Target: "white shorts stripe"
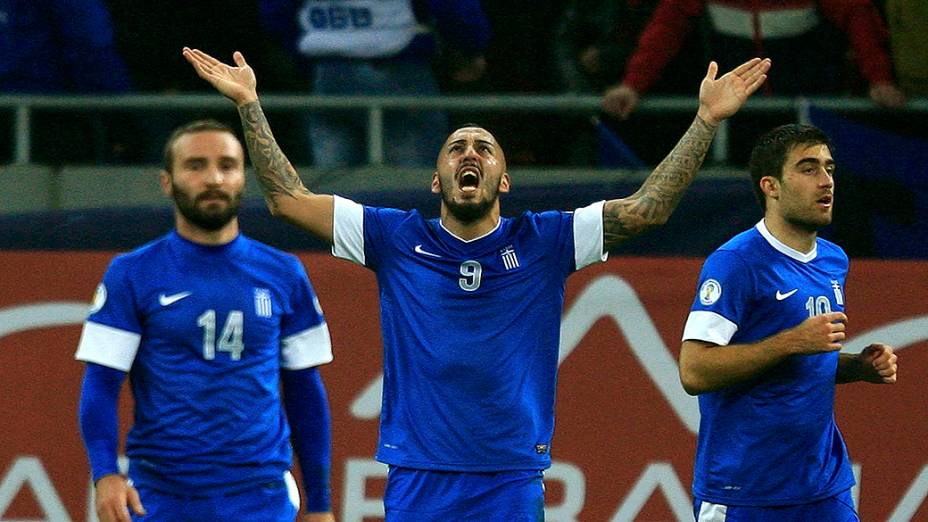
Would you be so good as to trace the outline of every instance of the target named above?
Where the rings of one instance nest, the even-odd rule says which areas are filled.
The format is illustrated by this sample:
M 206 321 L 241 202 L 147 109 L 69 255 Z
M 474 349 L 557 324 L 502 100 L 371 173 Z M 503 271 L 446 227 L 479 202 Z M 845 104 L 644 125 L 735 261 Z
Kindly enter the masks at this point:
M 698 515 L 697 522 L 725 522 L 727 517 L 727 506 L 723 505 L 710 503 L 711 502 L 701 501 Z

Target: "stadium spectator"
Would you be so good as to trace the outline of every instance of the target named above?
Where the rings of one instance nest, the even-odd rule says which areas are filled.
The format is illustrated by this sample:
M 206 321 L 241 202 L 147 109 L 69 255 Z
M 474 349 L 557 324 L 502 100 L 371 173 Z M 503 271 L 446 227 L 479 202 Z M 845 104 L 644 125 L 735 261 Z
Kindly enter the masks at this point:
M 887 0 L 885 8 L 896 75 L 903 91 L 910 96 L 928 96 L 928 48 L 924 41 L 924 32 L 928 25 L 928 3 L 921 0 Z
M 688 393 L 699 396 L 700 420 L 693 481 L 694 513 L 698 520 L 858 520 L 850 490 L 855 481 L 845 444 L 834 420 L 835 384 L 852 382 L 895 383 L 897 358 L 890 346 L 875 342 L 856 354 L 839 353 L 846 334 L 845 293 L 848 257 L 840 247 L 817 236 L 817 231 L 831 223 L 835 184 L 835 166 L 828 137 L 814 126 L 791 124 L 777 127 L 760 138 L 752 153 L 750 167 L 752 182 L 765 215 L 756 226 L 734 237 L 708 257 L 699 276 L 698 291 L 684 329 L 680 360 L 680 380 Z
M 374 270 L 379 283 L 384 354 L 383 405 L 377 459 L 390 465 L 384 500 L 387 520 L 538 520 L 543 518 L 542 470 L 550 465 L 560 324 L 566 277 L 574 271 L 606 259 L 609 248 L 667 220 L 701 164 L 719 122 L 735 113 L 764 80 L 770 61 L 753 59 L 718 79 L 714 61 L 701 84 L 697 117 L 678 144 L 635 194 L 567 212 L 527 212 L 517 218 L 501 218 L 499 197 L 511 189 L 505 155 L 492 133 L 472 124 L 454 131 L 440 148 L 430 190 L 441 197 L 440 218 L 426 220 L 417 212 L 365 206 L 340 197 L 309 192 L 275 141 L 259 103 L 254 72 L 238 52 L 231 67 L 197 50 L 183 50 L 198 74 L 238 106 L 250 155 L 270 211 L 332 245 L 333 254 Z
M 113 260 L 99 285 L 75 355 L 86 364 L 78 417 L 96 488 L 96 510 L 101 522 L 129 521 L 128 507 L 143 520 L 233 520 L 293 522 L 300 502 L 291 469 L 291 427 L 305 485 L 306 505 L 305 522 L 331 522 L 328 478 L 330 458 L 329 410 L 323 384 L 316 366 L 332 361 L 328 329 L 307 275 L 298 259 L 240 234 L 237 213 L 245 181 L 244 150 L 229 126 L 207 119 L 178 128 L 167 141 L 160 181 L 163 192 L 174 200 L 175 229 L 161 238 Z M 128 479 L 117 470 L 117 407 L 120 388 L 128 373 L 134 398 L 134 423 L 127 439 Z
M 617 117 L 626 118 L 636 107 L 641 97 L 660 76 L 665 66 L 678 51 L 695 18 L 706 14 L 710 52 L 718 58 L 721 67 L 742 61 L 745 57 L 758 55 L 771 58 L 780 72 L 765 87 L 765 92 L 782 95 L 835 93 L 845 87 L 841 81 L 844 60 L 840 34 L 844 34 L 852 49 L 860 72 L 869 83 L 869 97 L 878 104 L 891 107 L 904 105 L 905 96 L 894 83 L 892 64 L 886 49 L 885 27 L 875 6 L 868 0 L 799 0 L 786 7 L 778 0 L 661 0 L 628 62 L 622 82 L 607 90 L 603 98 L 603 108 Z
M 156 2 L 140 2 L 136 0 L 106 0 L 115 27 L 115 46 L 125 62 L 136 90 L 140 92 L 168 95 L 209 90 L 196 78 L 190 78 L 188 64 L 173 52 L 166 52 L 190 43 L 219 56 L 230 56 L 233 51 L 240 50 L 261 59 L 264 90 L 278 92 L 303 92 L 309 88 L 309 81 L 302 77 L 290 58 L 266 38 L 253 38 L 262 32 L 257 2 L 253 0 L 160 0 Z M 200 108 L 175 110 L 146 110 L 139 119 L 139 130 L 131 144 L 133 161 L 157 164 L 161 161 L 161 140 L 175 128 L 190 120 L 207 117 L 219 119 L 225 123 L 236 123 L 232 118 L 224 122 L 221 111 L 211 111 Z M 294 160 L 306 164 L 310 161 L 309 152 L 298 148 L 306 139 L 296 117 L 283 110 L 273 114 L 286 124 L 287 131 L 280 136 L 282 142 L 297 149 Z M 208 20 L 223 31 L 203 31 L 203 20 Z
M 349 4 L 336 0 L 261 0 L 259 6 L 267 32 L 278 39 L 312 78 L 313 93 L 324 95 L 426 96 L 439 94 L 438 83 L 431 69 L 440 43 L 446 60 L 455 62 L 453 74 L 458 81 L 473 81 L 481 76 L 486 65 L 482 53 L 489 38 L 489 25 L 477 0 L 430 0 L 423 2 L 408 0 L 359 0 Z M 307 119 L 314 165 L 326 168 L 359 166 L 367 162 L 367 118 L 363 112 L 352 111 L 313 112 Z M 429 152 L 440 145 L 440 137 L 448 130 L 447 116 L 439 111 L 388 111 L 384 119 L 384 142 L 389 144 L 384 158 L 389 165 L 427 167 L 432 159 Z
M 23 94 L 109 94 L 131 92 L 131 83 L 124 64 L 113 45 L 113 29 L 108 12 L 100 0 L 1 0 L 0 6 L 0 92 Z M 36 161 L 54 163 L 71 162 L 108 161 L 118 158 L 122 151 L 122 132 L 128 123 L 116 117 L 103 120 L 83 114 L 51 114 L 41 111 L 35 114 L 33 142 Z M 10 125 L 3 125 L 4 132 Z

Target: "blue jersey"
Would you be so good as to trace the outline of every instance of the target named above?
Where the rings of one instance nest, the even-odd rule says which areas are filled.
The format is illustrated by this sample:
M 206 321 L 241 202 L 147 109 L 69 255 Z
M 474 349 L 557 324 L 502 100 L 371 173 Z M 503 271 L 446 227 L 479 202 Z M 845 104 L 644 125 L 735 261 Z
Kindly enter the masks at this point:
M 99 286 L 75 358 L 129 372 L 134 399 L 134 422 L 125 444 L 133 478 L 153 488 L 179 494 L 207 494 L 245 488 L 259 481 L 279 481 L 291 464 L 289 431 L 280 398 L 280 369 L 302 369 L 329 362 L 332 358 L 328 329 L 307 276 L 298 258 L 240 235 L 225 246 L 203 246 L 184 239 L 175 231 L 130 253 L 114 258 Z
M 834 419 L 834 395 L 839 352 L 810 355 L 795 355 L 751 380 L 698 396 L 701 415 L 692 492 L 697 498 L 718 504 L 767 506 L 805 503 L 832 496 L 851 487 L 854 482 L 846 447 Z M 697 294 L 684 330 L 683 340 L 701 340 L 719 345 L 754 343 L 795 326 L 811 316 L 845 309 L 843 290 L 848 267 L 848 256 L 836 245 L 820 238 L 810 253 L 797 252 L 772 236 L 762 221 L 757 226 L 734 237 L 707 258 L 700 276 Z
M 444 229 L 438 219 L 426 220 L 417 212 L 367 207 L 336 197 L 333 253 L 374 270 L 379 284 L 384 355 L 384 382 L 378 460 L 407 468 L 460 471 L 494 471 L 512 469 L 541 469 L 549 467 L 561 315 L 566 277 L 575 270 L 604 259 L 602 232 L 602 202 L 571 212 L 526 213 L 515 219 L 502 218 L 495 229 L 483 236 L 466 242 Z

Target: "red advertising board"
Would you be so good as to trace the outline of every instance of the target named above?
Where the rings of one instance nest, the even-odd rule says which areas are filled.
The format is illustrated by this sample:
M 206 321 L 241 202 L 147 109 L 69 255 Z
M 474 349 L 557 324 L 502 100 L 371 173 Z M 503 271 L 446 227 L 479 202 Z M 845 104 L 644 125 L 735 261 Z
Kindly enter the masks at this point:
M 696 400 L 683 392 L 676 375 L 679 337 L 691 301 L 701 259 L 623 257 L 572 275 L 562 322 L 562 357 L 558 387 L 556 435 L 552 447 L 555 464 L 547 474 L 547 520 L 615 521 L 692 519 L 689 488 L 698 414 Z M 0 252 L 0 515 L 0 519 L 96 520 L 89 505 L 88 469 L 77 429 L 76 409 L 83 366 L 72 359 L 88 303 L 113 253 L 87 252 Z M 847 288 L 850 339 L 845 350 L 856 351 L 876 338 L 897 346 L 901 381 L 893 386 L 854 384 L 839 386 L 836 399 L 837 420 L 848 443 L 859 485 L 855 490 L 862 520 L 928 520 L 928 279 L 928 262 L 853 260 Z M 319 295 L 331 332 L 336 360 L 323 370 L 333 415 L 333 489 L 335 513 L 342 522 L 380 519 L 384 466 L 373 462 L 379 409 L 380 347 L 378 295 L 372 273 L 321 253 L 301 255 Z M 128 427 L 132 402 L 125 396 L 121 409 L 123 431 Z

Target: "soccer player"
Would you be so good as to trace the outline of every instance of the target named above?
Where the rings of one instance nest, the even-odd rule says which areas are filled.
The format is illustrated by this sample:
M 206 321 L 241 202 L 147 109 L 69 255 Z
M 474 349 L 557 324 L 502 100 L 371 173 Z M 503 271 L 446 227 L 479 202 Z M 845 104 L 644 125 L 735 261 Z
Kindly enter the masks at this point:
M 850 492 L 854 480 L 847 451 L 834 419 L 834 384 L 858 381 L 895 383 L 897 358 L 891 347 L 877 342 L 855 355 L 840 353 L 847 321 L 844 290 L 849 260 L 840 247 L 817 236 L 817 230 L 831 222 L 834 202 L 835 166 L 828 137 L 814 126 L 792 124 L 777 127 L 760 138 L 750 157 L 751 178 L 765 215 L 756 226 L 734 237 L 707 258 L 698 282 L 698 291 L 684 329 L 679 372 L 685 391 L 698 396 L 701 415 L 693 485 L 695 519 L 699 521 L 858 521 Z
M 139 520 L 152 521 L 294 521 L 300 505 L 291 469 L 291 426 L 305 485 L 306 509 L 303 522 L 333 521 L 329 503 L 330 422 L 327 399 L 317 366 L 332 361 L 329 333 L 312 286 L 298 259 L 240 234 L 237 213 L 245 181 L 243 147 L 229 127 L 207 119 L 179 127 L 168 139 L 160 182 L 163 192 L 174 200 L 175 231 L 113 260 L 97 290 L 75 356 L 87 364 L 80 398 L 79 421 L 96 489 L 96 509 L 100 522 Z M 120 387 L 128 373 L 134 398 L 134 422 L 125 444 L 129 463 L 128 478 L 119 474 L 117 466 L 117 406 Z
M 384 501 L 388 521 L 507 520 L 543 520 L 542 470 L 550 466 L 560 322 L 566 277 L 574 271 L 605 259 L 607 250 L 626 239 L 666 221 L 703 160 L 719 122 L 733 114 L 765 79 L 770 62 L 755 59 L 716 79 L 717 67 L 713 62 L 701 86 L 698 115 L 680 142 L 636 193 L 627 198 L 595 203 L 572 212 L 527 213 L 515 218 L 500 217 L 500 195 L 511 190 L 504 153 L 492 134 L 475 125 L 453 131 L 439 152 L 430 190 L 441 197 L 441 218 L 426 220 L 417 212 L 365 206 L 340 197 L 309 192 L 274 140 L 258 99 L 254 72 L 239 52 L 234 54 L 235 66 L 225 64 L 199 50 L 183 50 L 198 74 L 237 104 L 249 151 L 271 212 L 286 219 L 333 245 L 333 254 L 373 270 L 379 282 L 385 369 L 378 459 L 390 465 Z

